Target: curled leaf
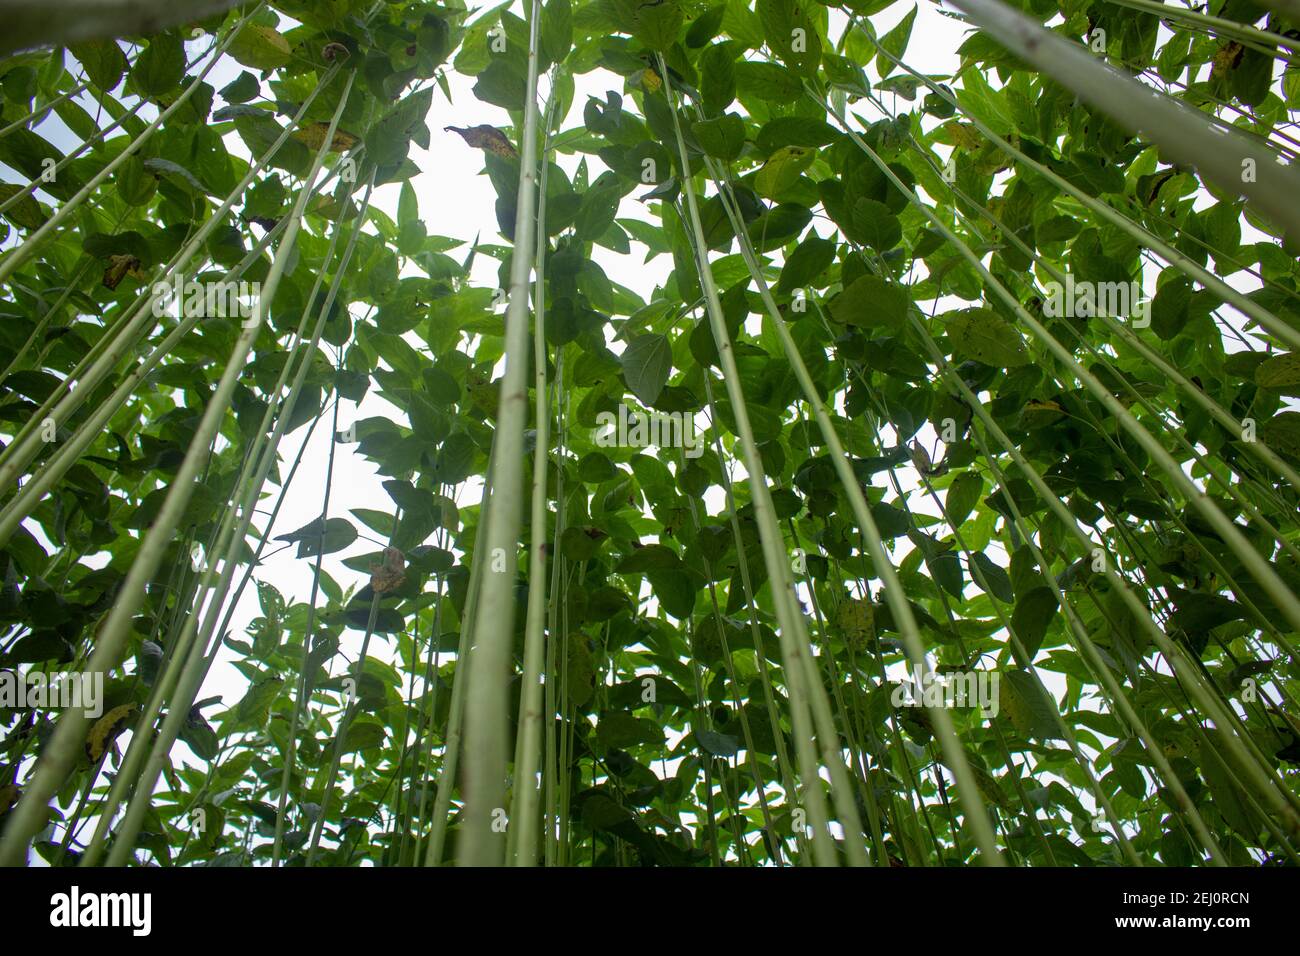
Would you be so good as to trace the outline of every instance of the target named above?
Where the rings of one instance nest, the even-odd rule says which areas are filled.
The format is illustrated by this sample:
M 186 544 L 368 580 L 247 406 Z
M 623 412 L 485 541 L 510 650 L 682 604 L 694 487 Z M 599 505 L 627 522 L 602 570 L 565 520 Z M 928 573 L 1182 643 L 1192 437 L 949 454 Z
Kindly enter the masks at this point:
M 118 706 L 103 714 L 90 729 L 85 742 L 86 754 L 92 763 L 98 762 L 113 744 L 118 736 L 124 731 L 137 709 L 135 703 Z
M 104 286 L 111 290 L 115 290 L 125 277 L 129 275 L 143 282 L 145 277 L 141 270 L 141 260 L 134 256 L 128 255 L 114 254 L 109 257 L 109 266 L 104 270 L 102 282 Z
M 463 138 L 468 145 L 505 158 L 513 158 L 517 156 L 517 152 L 503 132 L 492 126 L 485 124 L 473 127 L 461 128 L 451 126 L 445 127 L 445 130 L 455 132 Z
M 406 578 L 405 567 L 405 557 L 399 549 L 389 547 L 384 550 L 384 563 L 371 566 L 371 587 L 375 594 L 385 594 L 396 590 L 402 586 Z

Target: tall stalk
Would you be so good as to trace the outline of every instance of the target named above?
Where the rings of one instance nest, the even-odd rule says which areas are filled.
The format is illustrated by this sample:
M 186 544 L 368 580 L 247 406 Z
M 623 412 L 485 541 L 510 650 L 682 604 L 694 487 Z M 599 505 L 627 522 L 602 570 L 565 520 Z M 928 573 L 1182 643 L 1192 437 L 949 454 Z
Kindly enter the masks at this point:
M 540 0 L 533 0 L 531 9 L 527 79 L 520 147 L 520 171 L 505 332 L 505 367 L 497 410 L 491 473 L 492 496 L 484 501 L 487 551 L 473 555 L 475 562 L 489 562 L 482 580 L 481 604 L 493 611 L 479 616 L 474 632 L 466 719 L 465 818 L 457 860 L 464 866 L 499 865 L 504 858 L 505 842 L 493 819 L 505 813 L 507 695 L 515 617 L 514 588 L 523 497 L 523 444 L 528 412 L 527 381 L 528 351 L 528 286 L 535 240 L 538 167 L 538 64 L 542 8 Z
M 924 680 L 930 669 L 926 653 L 914 615 L 851 465 L 818 391 L 766 283 L 733 198 L 724 190 L 723 202 L 745 262 L 800 386 L 815 415 L 819 430 L 830 452 L 830 457 L 866 542 L 874 565 L 884 583 L 884 598 L 893 613 L 918 680 Z M 960 795 L 984 861 L 996 865 L 1001 857 L 967 757 L 947 710 L 940 705 L 927 708 L 944 754 L 960 788 Z M 705 160 L 721 190 L 721 177 L 714 162 Z M 828 722 L 828 709 L 822 720 Z
M 667 69 L 660 55 L 659 68 L 673 114 L 679 159 L 698 276 L 702 287 L 725 384 L 742 445 L 744 464 L 749 475 L 751 501 L 771 584 L 790 695 L 792 720 L 803 786 L 813 830 L 814 853 L 820 866 L 836 866 L 825 803 L 817 770 L 818 762 L 813 750 L 814 733 L 810 721 L 810 699 L 818 694 L 825 701 L 825 692 L 819 680 L 809 681 L 799 647 L 808 645 L 807 625 L 795 603 L 790 569 L 762 463 L 753 434 L 737 366 L 707 254 L 707 244 L 694 191 L 689 180 L 690 164 Z M 859 865 L 867 862 L 855 805 L 848 803 L 841 810 L 846 834 L 845 847 L 852 862 Z M 843 785 L 833 788 L 833 794 L 844 794 Z M 843 773 L 842 760 L 831 761 Z M 823 735 L 820 742 L 824 748 L 830 745 Z M 838 751 L 838 737 L 833 742 Z
M 515 823 L 509 830 L 509 861 L 520 866 L 535 866 L 537 859 L 540 789 L 535 782 L 540 764 L 542 720 L 544 716 L 542 679 L 545 661 L 545 619 L 547 600 L 547 477 L 549 457 L 551 408 L 547 376 L 548 359 L 545 335 L 545 267 L 548 245 L 546 226 L 547 154 L 555 102 L 553 91 L 544 129 L 545 141 L 540 158 L 540 178 L 536 219 L 533 340 L 535 435 L 530 517 L 528 589 L 523 667 L 515 759 L 515 793 L 511 811 Z

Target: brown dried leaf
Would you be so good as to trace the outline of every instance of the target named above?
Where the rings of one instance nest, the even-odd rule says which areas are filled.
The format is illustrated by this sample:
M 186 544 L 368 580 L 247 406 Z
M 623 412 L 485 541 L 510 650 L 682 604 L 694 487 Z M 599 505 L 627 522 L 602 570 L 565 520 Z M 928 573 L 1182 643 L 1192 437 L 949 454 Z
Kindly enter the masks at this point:
M 389 593 L 400 588 L 406 579 L 404 554 L 398 549 L 389 547 L 384 549 L 384 560 L 382 564 L 371 566 L 371 587 L 375 594 Z
M 130 255 L 122 255 L 116 254 L 109 257 L 109 266 L 105 270 L 103 276 L 103 285 L 111 290 L 115 290 L 124 278 L 129 274 L 133 277 L 142 281 L 146 278 L 140 270 L 141 262 L 138 258 Z
M 1226 75 L 1238 66 L 1244 53 L 1243 45 L 1235 41 L 1229 41 L 1220 47 L 1214 56 L 1212 70 L 1212 78 L 1218 79 Z
M 475 127 L 461 128 L 449 126 L 444 129 L 458 133 L 465 141 L 469 145 L 505 158 L 513 158 L 517 156 L 517 152 L 504 133 L 492 126 L 484 124 Z

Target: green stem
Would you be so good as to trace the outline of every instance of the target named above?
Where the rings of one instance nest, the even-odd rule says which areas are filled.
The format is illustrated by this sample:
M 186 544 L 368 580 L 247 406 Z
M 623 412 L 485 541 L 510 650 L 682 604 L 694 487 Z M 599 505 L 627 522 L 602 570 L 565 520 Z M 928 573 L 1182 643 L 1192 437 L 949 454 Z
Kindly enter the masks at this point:
M 499 865 L 504 857 L 504 841 L 494 826 L 493 814 L 503 812 L 507 763 L 506 743 L 507 701 L 515 605 L 513 596 L 523 497 L 523 442 L 528 413 L 528 287 L 535 237 L 538 166 L 538 117 L 537 88 L 541 17 L 541 0 L 533 0 L 520 153 L 520 171 L 505 332 L 505 370 L 501 385 L 493 447 L 491 483 L 494 495 L 485 501 L 487 553 L 474 553 L 475 562 L 488 561 L 489 567 L 482 581 L 481 604 L 493 611 L 479 616 L 475 626 L 466 721 L 465 820 L 457 859 L 465 866 Z
M 548 250 L 546 219 L 547 148 L 545 143 L 541 155 L 540 187 L 536 215 L 533 352 L 535 404 L 535 437 L 530 524 L 529 585 L 514 778 L 515 804 L 511 810 L 514 822 L 509 832 L 511 848 L 508 858 L 517 866 L 535 866 L 537 859 L 540 791 L 536 781 L 540 759 L 543 706 L 542 676 L 545 652 L 547 515 L 547 476 L 549 457 L 551 411 L 547 378 L 547 352 L 545 334 L 545 263 Z M 545 130 L 550 129 L 556 103 L 552 95 Z
M 135 614 L 144 600 L 146 584 L 153 578 L 194 491 L 197 474 L 229 406 L 238 380 L 290 257 L 306 203 L 313 191 L 308 185 L 300 193 L 258 301 L 255 315 L 241 331 L 226 367 L 150 531 L 144 539 L 109 616 L 99 634 L 87 670 L 105 673 L 119 660 Z M 0 842 L 0 865 L 18 865 L 42 823 L 46 802 L 55 793 L 76 759 L 89 721 L 80 711 L 66 711 L 36 769 L 33 781 L 12 813 Z M 344 95 L 307 180 L 314 183 L 346 99 Z M 178 733 L 187 712 L 170 711 L 163 732 Z M 113 848 L 115 856 L 127 853 L 128 839 Z M 154 780 L 161 771 L 161 760 L 150 762 L 157 769 L 147 779 Z M 143 813 L 143 806 L 134 822 L 137 828 Z

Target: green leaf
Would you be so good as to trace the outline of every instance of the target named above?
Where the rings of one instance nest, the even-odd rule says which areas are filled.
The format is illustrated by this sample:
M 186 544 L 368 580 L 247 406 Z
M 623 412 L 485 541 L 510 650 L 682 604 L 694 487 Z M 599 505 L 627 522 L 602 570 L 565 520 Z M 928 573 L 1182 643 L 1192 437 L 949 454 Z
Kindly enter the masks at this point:
M 1216 728 L 1206 728 L 1207 739 L 1197 744 L 1196 753 L 1201 772 L 1213 797 L 1212 806 L 1237 833 L 1249 839 L 1256 839 L 1263 823 L 1243 794 L 1240 774 L 1235 771 L 1223 755 L 1231 752 L 1222 739 L 1224 732 Z
M 949 318 L 944 327 L 955 355 L 971 359 L 996 368 L 1010 368 L 1028 364 L 1032 361 L 1021 335 L 1009 323 L 991 310 L 983 309 L 968 309 Z
M 171 92 L 177 87 L 185 73 L 185 55 L 183 45 L 173 33 L 151 39 L 144 51 L 140 54 L 131 70 L 130 76 L 132 84 L 145 97 L 157 97 Z
M 743 149 L 745 140 L 745 126 L 743 120 L 734 114 L 729 113 L 715 119 L 693 122 L 691 129 L 701 147 L 707 155 L 729 162 L 739 157 Z
M 834 319 L 843 324 L 896 332 L 901 330 L 906 320 L 908 300 L 906 293 L 898 286 L 872 275 L 866 275 L 858 278 L 831 301 L 830 310 Z
M 815 75 L 820 64 L 822 47 L 820 35 L 798 0 L 757 0 L 755 9 L 761 23 L 769 46 L 784 63 L 796 72 L 810 77 Z
M 1192 285 L 1190 279 L 1180 276 L 1170 281 L 1162 283 L 1151 303 L 1151 327 L 1153 332 L 1165 341 L 1172 340 L 1186 324 L 1189 318 L 1192 295 Z
M 1265 360 L 1255 367 L 1254 377 L 1257 384 L 1264 388 L 1279 390 L 1288 390 L 1300 386 L 1300 353 L 1281 353 Z
M 1009 604 L 1014 603 L 1015 598 L 1010 579 L 1005 569 L 994 562 L 984 552 L 975 552 L 971 558 L 972 567 L 971 572 L 972 580 L 980 587 L 987 590 L 1001 601 Z M 976 568 L 983 574 L 984 582 L 976 575 Z
M 382 746 L 388 734 L 387 728 L 378 720 L 367 715 L 361 715 L 353 720 L 346 733 L 341 748 L 341 753 L 348 754 L 376 748 Z
M 743 96 L 752 96 L 771 102 L 786 103 L 794 100 L 803 94 L 802 84 L 798 76 L 780 65 L 760 62 L 746 61 L 735 65 L 734 70 L 736 90 Z
M 128 64 L 125 56 L 115 39 L 96 39 L 69 45 L 69 52 L 85 67 L 87 76 L 101 91 L 108 92 L 117 86 L 127 69 Z
M 956 550 L 942 550 L 926 558 L 926 565 L 934 581 L 952 596 L 961 599 L 964 587 L 964 578 L 960 558 Z
M 656 3 L 651 0 L 614 0 L 620 27 L 632 33 L 635 38 L 652 50 L 666 52 L 677 40 L 684 22 L 684 16 L 679 0 L 662 0 Z
M 824 272 L 834 260 L 837 244 L 832 240 L 811 236 L 802 242 L 787 258 L 780 277 L 777 288 L 779 292 L 788 294 L 810 283 Z
M 634 824 L 635 818 L 628 810 L 603 794 L 595 794 L 582 801 L 581 815 L 583 822 L 593 830 L 606 831 L 623 828 Z
M 219 91 L 221 96 L 229 103 L 242 104 L 257 97 L 260 91 L 260 85 L 255 75 L 243 70 L 237 78 Z
M 220 742 L 215 732 L 196 706 L 189 713 L 178 735 L 200 759 L 211 761 L 216 759 L 220 751 Z
M 866 96 L 870 94 L 870 84 L 861 66 L 849 59 L 832 53 L 826 53 L 823 58 L 823 65 L 827 79 L 835 87 L 859 96 Z
M 1287 411 L 1275 416 L 1260 424 L 1258 428 L 1258 438 L 1276 452 L 1295 460 L 1300 460 L 1300 412 Z
M 43 211 L 38 201 L 29 194 L 26 194 L 3 213 L 8 220 L 18 227 L 30 230 L 38 229 L 48 218 Z M 7 202 L 20 193 L 27 192 L 26 188 L 15 184 L 0 184 L 0 202 Z
M 484 102 L 508 110 L 521 111 L 527 97 L 527 78 L 518 65 L 502 56 L 493 59 L 479 75 L 473 89 L 474 95 Z
M 880 40 L 880 45 L 882 49 L 892 54 L 897 59 L 902 60 L 909 42 L 913 25 L 917 14 L 917 8 L 913 7 L 896 26 L 886 33 Z M 895 68 L 893 61 L 887 56 L 879 52 L 876 59 L 876 68 L 882 78 L 888 76 Z
M 776 151 L 756 174 L 753 181 L 755 191 L 764 197 L 776 199 L 797 183 L 802 173 L 812 165 L 816 158 L 816 151 L 811 149 L 791 146 L 782 148 Z
M 322 523 L 318 518 L 294 532 L 277 536 L 275 540 L 298 543 L 297 557 L 301 558 L 337 552 L 350 546 L 358 538 L 358 533 L 351 523 L 342 518 L 331 518 Z
M 692 23 L 686 34 L 686 46 L 693 48 L 700 48 L 709 43 L 718 33 L 721 27 L 727 8 L 726 4 L 719 4 L 710 8 L 696 18 Z
M 1059 603 L 1054 593 L 1050 587 L 1043 585 L 1030 590 L 1017 601 L 1010 621 L 1029 659 L 1020 661 L 1025 667 L 1030 664 L 1041 646 L 1048 628 L 1058 609 Z
M 727 758 L 736 756 L 740 749 L 740 741 L 735 737 L 710 730 L 702 729 L 695 733 L 696 739 L 702 750 L 715 757 Z
M 628 573 L 670 570 L 680 567 L 681 561 L 675 551 L 663 545 L 655 544 L 636 549 L 622 559 L 615 569 L 619 573 Z
M 1231 621 L 1247 619 L 1245 609 L 1239 604 L 1219 595 L 1185 590 L 1171 589 L 1176 609 L 1170 618 L 1172 624 L 1190 634 L 1200 635 Z
M 155 157 L 144 161 L 144 169 L 156 176 L 167 176 L 170 180 L 190 189 L 199 195 L 208 191 L 192 172 L 179 164 L 163 158 Z
M 419 220 L 418 200 L 414 188 L 411 183 L 408 181 L 403 183 L 399 194 L 398 213 L 398 224 L 404 224 Z
M 238 32 L 228 48 L 228 54 L 238 62 L 245 66 L 264 71 L 274 70 L 289 63 L 292 57 L 291 49 L 288 41 L 274 28 L 253 23 L 247 23 Z
M 285 684 L 282 677 L 271 675 L 254 682 L 234 710 L 234 717 L 237 724 L 247 727 L 260 727 L 265 720 L 271 704 L 279 694 Z
M 624 380 L 629 388 L 644 405 L 652 405 L 657 400 L 669 378 L 673 361 L 671 346 L 666 336 L 655 334 L 644 334 L 633 339 L 624 350 L 621 361 Z
M 945 507 L 947 519 L 954 528 L 959 527 L 982 497 L 984 488 L 984 481 L 978 473 L 967 471 L 956 476 L 949 487 L 945 499 Z
M 798 116 L 785 116 L 775 118 L 763 125 L 756 139 L 756 143 L 761 151 L 768 155 L 785 146 L 796 146 L 810 148 L 823 147 L 839 138 L 838 132 L 826 122 Z
M 999 710 L 1007 716 L 1022 735 L 1041 740 L 1060 739 L 1061 735 L 1057 719 L 1059 712 L 1054 701 L 1046 694 L 1033 675 L 1025 671 L 1008 668 L 1001 672 L 999 688 Z
M 573 20 L 570 0 L 548 0 L 543 9 L 541 28 L 541 43 L 542 59 L 547 63 L 561 63 L 567 56 L 573 44 Z
M 701 92 L 703 109 L 708 116 L 718 115 L 733 102 L 737 93 L 736 70 L 736 44 L 731 41 L 707 46 L 700 55 Z
M 871 248 L 881 252 L 886 252 L 900 242 L 902 237 L 901 223 L 885 204 L 871 199 L 861 198 L 855 202 L 852 212 L 853 222 L 866 244 Z
M 663 729 L 649 719 L 637 717 L 623 712 L 614 712 L 602 716 L 597 726 L 597 738 L 605 749 L 625 749 L 639 745 L 649 745 L 658 746 L 663 743 Z
M 385 512 L 367 508 L 351 509 L 351 513 L 366 526 L 386 537 L 391 535 L 395 527 L 395 521 L 393 516 Z
M 679 620 L 689 619 L 694 610 L 697 596 L 697 588 L 692 578 L 687 573 L 676 571 L 651 571 L 647 575 L 654 593 L 666 612 Z

